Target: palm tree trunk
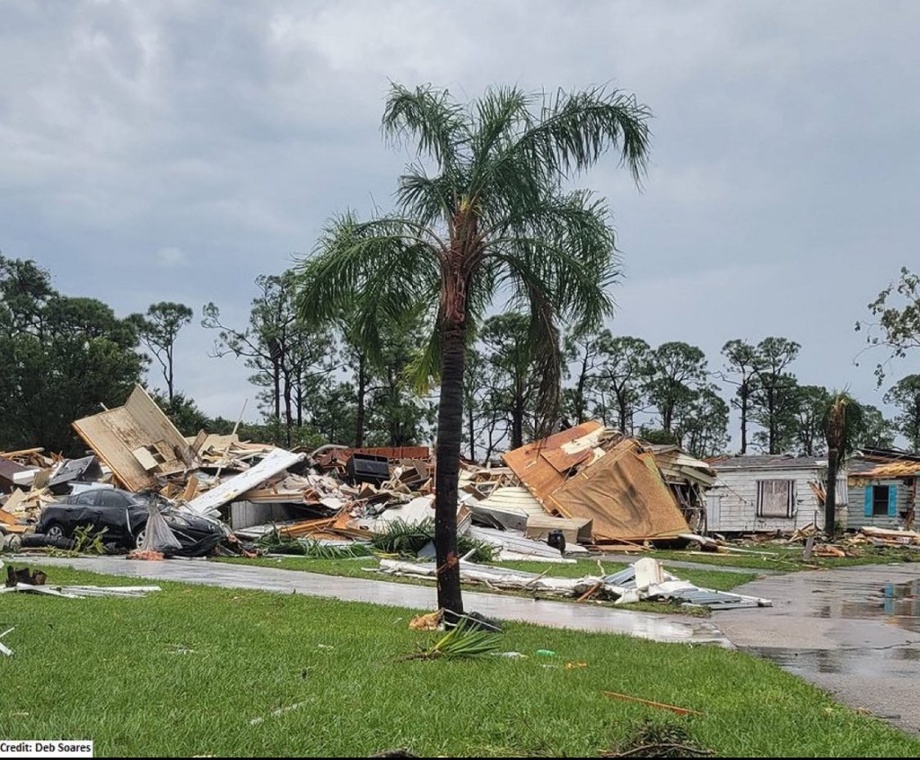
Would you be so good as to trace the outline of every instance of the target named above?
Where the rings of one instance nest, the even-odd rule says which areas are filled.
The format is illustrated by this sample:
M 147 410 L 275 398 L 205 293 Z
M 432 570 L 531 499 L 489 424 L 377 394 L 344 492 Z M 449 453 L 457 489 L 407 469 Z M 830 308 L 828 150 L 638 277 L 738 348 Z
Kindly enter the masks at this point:
M 828 464 L 825 500 L 825 533 L 828 540 L 833 539 L 835 531 L 836 515 L 836 485 L 838 469 L 838 451 L 835 447 L 828 450 Z
M 459 462 L 461 448 L 463 421 L 462 417 L 465 338 L 465 326 L 461 324 L 448 324 L 443 329 L 440 399 L 438 417 L 436 453 L 435 524 L 435 548 L 436 552 L 438 607 L 444 611 L 446 623 L 455 623 L 458 615 L 463 613 L 460 580 L 460 570 L 457 552 L 457 517 Z
M 355 443 L 356 448 L 364 447 L 364 438 L 365 418 L 366 410 L 365 399 L 367 392 L 367 382 L 366 359 L 365 353 L 361 352 L 358 357 L 357 387 L 356 396 Z
M 748 389 L 743 385 L 741 389 L 740 408 L 741 436 L 741 442 L 740 454 L 744 456 L 747 452 L 747 432 L 749 396 Z
M 511 411 L 512 419 L 511 442 L 511 449 L 516 449 L 523 446 L 523 430 L 524 406 L 525 402 L 523 396 L 522 383 L 516 378 Z
M 470 451 L 470 460 L 475 463 L 476 461 L 475 454 L 476 450 L 475 439 L 475 421 L 472 400 L 468 401 L 468 431 Z

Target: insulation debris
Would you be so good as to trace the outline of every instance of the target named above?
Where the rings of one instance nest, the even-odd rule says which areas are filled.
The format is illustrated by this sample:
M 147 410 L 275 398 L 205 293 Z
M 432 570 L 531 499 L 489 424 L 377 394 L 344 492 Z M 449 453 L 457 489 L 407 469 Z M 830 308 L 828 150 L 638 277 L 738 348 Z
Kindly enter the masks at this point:
M 534 573 L 460 561 L 461 581 L 485 586 L 490 589 L 524 591 L 551 596 L 581 598 L 589 592 L 599 600 L 613 600 L 616 605 L 648 600 L 676 601 L 685 605 L 724 609 L 773 606 L 770 600 L 698 587 L 665 571 L 660 561 L 649 558 L 642 558 L 629 567 L 617 573 L 606 576 L 586 576 L 579 578 L 548 578 L 546 573 Z M 383 559 L 378 570 L 384 574 L 434 579 L 438 570 L 434 563 L 417 563 Z

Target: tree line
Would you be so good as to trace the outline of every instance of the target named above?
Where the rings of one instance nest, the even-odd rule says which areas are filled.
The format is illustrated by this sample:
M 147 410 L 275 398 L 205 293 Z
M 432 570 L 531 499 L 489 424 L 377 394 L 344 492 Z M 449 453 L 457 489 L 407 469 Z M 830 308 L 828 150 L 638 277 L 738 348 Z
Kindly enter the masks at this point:
M 529 341 L 529 315 L 512 310 L 486 318 L 471 340 L 464 375 L 463 455 L 481 463 L 536 436 L 539 426 L 540 384 L 548 374 L 561 378 L 557 429 L 593 419 L 653 442 L 677 444 L 699 457 L 728 453 L 731 409 L 740 423 L 733 453 L 793 453 L 818 456 L 827 453 L 822 419 L 835 393 L 830 388 L 799 383 L 793 371 L 802 346 L 783 337 L 729 340 L 712 362 L 699 347 L 677 341 L 652 346 L 639 337 L 614 335 L 610 328 L 562 331 L 554 369 L 547 373 L 546 356 Z M 262 422 L 241 424 L 241 434 L 287 446 L 334 442 L 349 445 L 401 446 L 429 442 L 434 434 L 436 403 L 413 383 L 413 370 L 424 342 L 425 324 L 421 319 L 376 324 L 378 349 L 370 351 L 355 314 L 343 313 L 325 325 L 309 327 L 298 317 L 294 269 L 278 275 L 260 275 L 246 326 L 225 325 L 219 307 L 211 302 L 202 307 L 201 325 L 216 334 L 212 358 L 234 356 L 250 369 Z M 9 403 L 0 423 L 0 444 L 5 450 L 40 445 L 64 453 L 80 447 L 71 433 L 70 421 L 124 401 L 133 383 L 146 377 L 153 394 L 184 434 L 192 435 L 202 428 L 226 434 L 238 421 L 207 416 L 192 399 L 176 389 L 175 343 L 181 331 L 195 320 L 191 306 L 163 301 L 122 319 L 100 300 L 64 296 L 52 288 L 50 274 L 32 262 L 0 257 L 0 342 L 6 359 L 0 372 L 0 388 Z M 883 400 L 898 411 L 890 420 L 877 407 L 864 403 L 857 445 L 891 448 L 900 434 L 912 449 L 920 452 L 920 375 L 908 375 L 890 384 Z

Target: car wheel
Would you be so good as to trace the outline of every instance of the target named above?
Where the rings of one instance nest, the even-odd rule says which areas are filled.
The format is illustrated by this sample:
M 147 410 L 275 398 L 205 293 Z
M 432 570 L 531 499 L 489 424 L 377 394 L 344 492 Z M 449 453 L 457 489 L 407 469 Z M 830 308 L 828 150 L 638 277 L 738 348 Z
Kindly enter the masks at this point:
M 142 546 L 146 537 L 146 529 L 142 529 L 141 531 L 137 533 L 135 541 L 135 546 L 138 550 L 142 549 Z
M 45 535 L 50 538 L 57 540 L 66 538 L 66 534 L 62 526 L 56 523 L 52 523 L 46 528 Z

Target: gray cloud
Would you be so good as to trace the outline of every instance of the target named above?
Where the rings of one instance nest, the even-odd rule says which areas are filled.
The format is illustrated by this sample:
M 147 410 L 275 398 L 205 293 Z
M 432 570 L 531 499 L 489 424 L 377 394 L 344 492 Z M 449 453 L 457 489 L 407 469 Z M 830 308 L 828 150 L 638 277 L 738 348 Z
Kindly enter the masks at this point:
M 804 344 L 796 370 L 804 381 L 849 389 L 878 404 L 869 360 L 853 365 L 864 338 L 851 330 L 868 302 L 910 259 L 918 235 L 917 156 L 920 4 L 908 2 L 759 2 L 641 3 L 517 1 L 449 3 L 403 2 L 70 2 L 10 3 L 0 35 L 0 139 L 5 148 L 0 184 L 0 247 L 8 256 L 33 258 L 52 271 L 60 291 L 102 298 L 124 315 L 160 300 L 179 300 L 196 308 L 213 299 L 233 325 L 245 323 L 257 274 L 279 272 L 312 247 L 325 218 L 348 207 L 386 206 L 407 155 L 383 145 L 378 123 L 388 82 L 433 83 L 469 99 L 491 84 L 515 84 L 534 90 L 605 84 L 635 92 L 655 112 L 652 162 L 641 194 L 611 159 L 579 181 L 611 200 L 625 264 L 613 329 L 657 343 L 677 338 L 699 344 L 714 364 L 726 339 L 786 335 Z M 177 382 L 211 413 L 236 418 L 243 397 L 254 394 L 239 363 L 205 357 L 213 337 L 196 325 L 183 333 Z M 918 371 L 915 357 L 898 365 L 903 372 Z

